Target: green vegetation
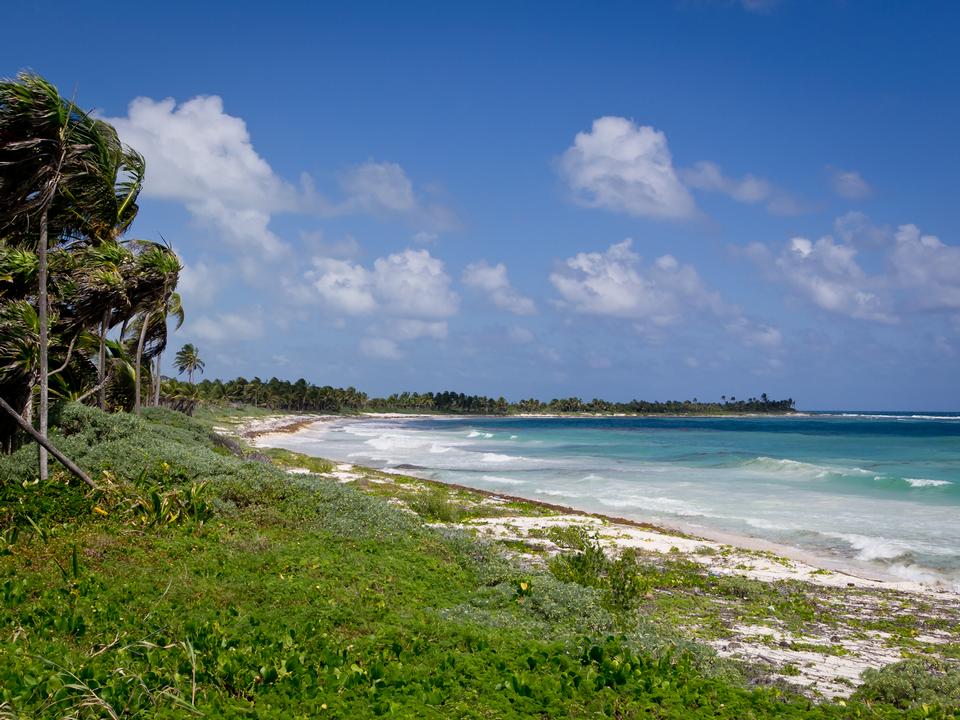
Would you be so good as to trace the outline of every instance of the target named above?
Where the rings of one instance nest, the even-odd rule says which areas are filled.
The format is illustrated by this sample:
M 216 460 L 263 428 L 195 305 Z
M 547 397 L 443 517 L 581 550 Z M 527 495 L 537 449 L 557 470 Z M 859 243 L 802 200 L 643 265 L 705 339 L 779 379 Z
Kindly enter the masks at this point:
M 343 413 L 366 411 L 382 412 L 476 414 L 557 413 L 608 413 L 665 415 L 763 413 L 786 413 L 794 411 L 794 400 L 770 400 L 766 394 L 746 400 L 723 397 L 721 402 L 700 402 L 696 399 L 681 401 L 651 402 L 640 400 L 614 402 L 598 399 L 585 401 L 580 398 L 558 398 L 545 402 L 532 398 L 509 403 L 503 396 L 497 398 L 446 391 L 434 393 L 405 392 L 382 398 L 372 398 L 352 387 L 342 388 L 314 385 L 302 378 L 293 383 L 274 377 L 265 382 L 258 377 L 249 380 L 239 377 L 231 381 L 204 380 L 196 385 L 167 381 L 165 391 L 172 395 L 194 393 L 197 399 L 215 403 L 230 402 L 243 402 L 280 411 Z
M 655 574 L 644 557 L 597 558 L 592 536 L 562 530 L 553 534 L 569 551 L 547 571 L 515 562 L 499 546 L 424 523 L 448 512 L 442 501 L 469 511 L 467 504 L 428 490 L 421 518 L 380 498 L 314 475 L 290 475 L 282 467 L 222 454 L 210 438 L 211 419 L 197 420 L 164 409 L 146 408 L 141 418 L 67 404 L 54 415 L 53 439 L 76 458 L 104 489 L 94 493 L 57 469 L 46 482 L 37 482 L 37 457 L 26 448 L 0 460 L 0 713 L 19 718 L 63 717 L 452 718 L 577 717 L 746 718 L 951 718 L 956 714 L 957 671 L 937 665 L 931 682 L 915 663 L 884 669 L 844 703 L 814 703 L 690 641 L 652 608 L 644 590 L 712 582 L 672 558 Z M 758 604 L 779 593 L 720 578 L 731 593 L 754 594 Z M 277 465 L 303 467 L 301 455 L 270 452 Z

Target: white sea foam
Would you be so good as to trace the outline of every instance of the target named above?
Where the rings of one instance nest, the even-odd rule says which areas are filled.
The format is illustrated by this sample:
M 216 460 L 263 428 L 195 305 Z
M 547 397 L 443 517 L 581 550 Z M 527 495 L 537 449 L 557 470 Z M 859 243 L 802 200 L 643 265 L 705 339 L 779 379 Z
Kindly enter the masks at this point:
M 555 490 L 542 488 L 538 488 L 534 491 L 539 495 L 544 495 L 554 497 L 579 498 L 585 495 L 565 490 Z
M 597 498 L 603 505 L 614 508 L 631 508 L 643 512 L 662 512 L 682 516 L 704 516 L 704 513 L 688 503 L 672 498 L 636 495 L 618 496 L 619 497 L 601 496 Z
M 526 481 L 512 478 L 492 475 L 481 475 L 481 480 L 485 482 L 498 484 L 511 485 L 521 485 L 526 484 Z
M 504 454 L 494 453 L 489 452 L 481 454 L 481 460 L 486 463 L 503 463 L 513 461 L 521 461 L 525 459 L 519 456 L 512 456 Z
M 876 537 L 850 533 L 826 532 L 826 536 L 841 540 L 857 551 L 857 558 L 863 560 L 891 560 L 908 554 L 913 549 L 904 543 L 881 537 Z
M 838 471 L 833 468 L 786 458 L 773 458 L 765 456 L 760 456 L 744 462 L 742 466 L 747 469 L 784 476 L 809 477 L 820 479 L 830 474 Z
M 918 478 L 903 478 L 910 486 L 918 488 L 923 487 L 934 487 L 950 485 L 952 484 L 950 481 Z
M 840 413 L 839 417 L 900 420 L 906 419 L 927 420 L 949 420 L 956 421 L 960 420 L 960 416 L 952 415 L 936 415 L 914 414 L 881 414 L 859 413 Z
M 476 430 L 472 430 L 467 436 L 469 438 L 476 438 L 481 437 L 487 439 L 491 438 L 494 436 L 492 433 L 482 432 Z

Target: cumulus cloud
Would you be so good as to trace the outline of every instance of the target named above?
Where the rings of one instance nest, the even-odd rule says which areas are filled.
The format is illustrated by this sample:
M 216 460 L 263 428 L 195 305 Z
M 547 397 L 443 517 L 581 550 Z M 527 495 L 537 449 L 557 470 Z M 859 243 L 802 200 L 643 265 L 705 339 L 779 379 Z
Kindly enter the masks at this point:
M 228 243 L 260 261 L 275 261 L 289 256 L 291 248 L 269 228 L 274 214 L 285 212 L 326 216 L 366 214 L 400 217 L 436 231 L 456 228 L 456 218 L 448 208 L 421 200 L 403 168 L 396 163 L 368 161 L 348 168 L 338 176 L 342 198 L 333 200 L 316 191 L 309 176 L 304 174 L 298 186 L 281 178 L 254 148 L 245 120 L 227 113 L 219 96 L 199 96 L 179 104 L 172 97 L 161 100 L 139 97 L 130 103 L 126 117 L 105 118 L 116 127 L 122 139 L 142 152 L 147 161 L 147 176 L 143 196 L 181 202 L 199 223 L 212 229 Z
M 835 193 L 841 197 L 848 199 L 855 200 L 863 199 L 869 197 L 872 193 L 872 188 L 862 177 L 857 171 L 849 170 L 845 170 L 838 168 L 830 167 L 828 169 L 830 173 L 831 185 Z
M 257 309 L 246 314 L 238 313 L 222 313 L 212 316 L 205 315 L 197 317 L 195 320 L 189 321 L 186 329 L 191 336 L 214 343 L 241 340 L 253 340 L 263 336 L 264 326 L 260 310 Z
M 917 226 L 909 224 L 900 226 L 895 234 L 895 243 L 889 258 L 894 284 L 900 288 L 912 291 L 904 303 L 906 308 L 928 311 L 960 311 L 960 246 L 945 245 L 937 236 L 922 234 Z
M 324 303 L 335 310 L 351 315 L 370 314 L 378 308 L 378 303 L 374 296 L 374 289 L 370 272 L 360 265 L 356 265 L 348 261 L 334 258 L 317 257 L 313 259 L 314 270 L 307 272 L 307 278 Z
M 533 300 L 520 294 L 517 290 L 513 288 L 508 278 L 506 266 L 502 263 L 492 266 L 485 261 L 468 264 L 463 273 L 462 280 L 465 285 L 486 293 L 497 307 L 519 315 L 530 315 L 536 313 L 536 306 Z
M 378 312 L 402 317 L 441 318 L 453 315 L 458 311 L 459 297 L 450 288 L 451 279 L 445 271 L 443 262 L 424 250 L 406 250 L 375 260 L 371 269 L 347 260 L 325 257 L 316 257 L 312 259 L 313 268 L 305 273 L 305 278 L 323 302 L 334 310 L 350 315 L 360 315 Z
M 922 234 L 915 225 L 901 225 L 892 235 L 874 227 L 865 216 L 839 218 L 835 226 L 844 232 L 839 241 L 829 234 L 815 241 L 802 237 L 794 237 L 778 248 L 756 243 L 746 248 L 746 254 L 802 297 L 821 309 L 853 318 L 891 323 L 912 312 L 947 313 L 956 318 L 960 308 L 960 247 L 945 244 L 936 236 Z M 858 258 L 862 251 L 877 255 L 869 265 L 881 267 L 882 271 L 868 272 Z
M 826 310 L 858 318 L 889 322 L 893 320 L 888 303 L 882 295 L 875 279 L 867 276 L 856 260 L 857 250 L 853 246 L 843 243 L 836 243 L 832 237 L 826 236 L 814 241 L 800 237 L 792 238 L 776 260 L 777 266 L 788 283 L 814 304 Z
M 658 340 L 662 329 L 685 320 L 710 317 L 746 345 L 772 351 L 778 348 L 782 340 L 779 329 L 747 317 L 738 307 L 723 302 L 720 295 L 707 287 L 693 266 L 681 264 L 672 255 L 664 255 L 645 265 L 639 255 L 631 249 L 632 241 L 628 239 L 611 246 L 604 252 L 580 253 L 566 260 L 561 268 L 550 276 L 550 280 L 561 296 L 560 305 L 579 313 L 617 318 L 631 321 L 636 330 L 654 340 Z
M 243 119 L 225 114 L 222 98 L 215 96 L 199 96 L 177 106 L 173 97 L 157 101 L 144 97 L 137 98 L 130 103 L 127 117 L 108 118 L 125 142 L 137 148 L 147 158 L 148 178 L 143 195 L 190 202 L 213 198 L 263 210 L 273 210 L 289 207 L 293 189 L 275 174 L 269 165 L 254 149 L 245 123 Z
M 805 212 L 805 206 L 796 196 L 776 187 L 767 180 L 749 173 L 739 178 L 725 175 L 717 163 L 701 161 L 688 168 L 675 169 L 665 134 L 651 126 L 639 126 L 626 118 L 607 116 L 594 121 L 591 131 L 578 133 L 573 144 L 560 159 L 559 170 L 574 194 L 574 199 L 583 205 L 659 219 L 681 219 L 696 216 L 697 208 L 690 189 L 724 194 L 739 202 L 751 204 L 763 203 L 768 212 L 778 215 L 791 215 Z
M 672 255 L 664 255 L 647 266 L 642 265 L 640 256 L 631 250 L 632 240 L 628 239 L 612 246 L 604 252 L 580 253 L 566 260 L 562 269 L 550 275 L 550 280 L 561 296 L 563 303 L 577 312 L 626 318 L 659 326 L 669 325 L 679 320 L 687 309 L 696 308 L 719 312 L 723 306 L 719 296 L 705 287 L 695 269 L 689 265 L 681 265 Z
M 591 131 L 577 133 L 573 144 L 560 159 L 560 171 L 574 192 L 576 200 L 584 205 L 622 212 L 637 216 L 672 219 L 692 217 L 696 211 L 694 200 L 677 176 L 665 134 L 652 127 L 637 125 L 626 118 L 607 116 L 594 120 Z

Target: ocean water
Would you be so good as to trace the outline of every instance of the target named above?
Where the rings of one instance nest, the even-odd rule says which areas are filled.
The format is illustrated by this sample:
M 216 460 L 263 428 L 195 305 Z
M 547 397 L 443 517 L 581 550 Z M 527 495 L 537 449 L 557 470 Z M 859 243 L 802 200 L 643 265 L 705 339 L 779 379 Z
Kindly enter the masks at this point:
M 960 413 L 863 413 L 849 412 L 782 417 L 672 418 L 599 417 L 595 418 L 441 418 L 340 420 L 318 423 L 295 435 L 271 437 L 271 444 L 315 455 L 384 468 L 402 467 L 414 475 L 696 531 L 734 533 L 799 548 L 820 558 L 882 576 L 944 584 L 960 589 Z

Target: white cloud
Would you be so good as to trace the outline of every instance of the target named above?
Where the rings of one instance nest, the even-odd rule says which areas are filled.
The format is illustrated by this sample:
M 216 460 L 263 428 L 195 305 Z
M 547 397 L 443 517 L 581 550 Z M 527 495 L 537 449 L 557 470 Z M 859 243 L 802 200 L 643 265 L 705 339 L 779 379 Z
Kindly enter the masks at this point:
M 701 190 L 711 192 L 720 192 L 740 202 L 749 203 L 756 203 L 761 202 L 769 198 L 773 191 L 769 182 L 761 178 L 748 174 L 739 180 L 723 175 L 721 169 L 717 164 L 706 161 L 700 161 L 690 168 L 685 169 L 680 172 L 682 178 L 688 186 Z
M 414 208 L 416 204 L 412 183 L 407 176 L 402 167 L 395 163 L 366 162 L 348 169 L 341 174 L 340 184 L 347 195 L 347 204 L 365 211 L 382 211 L 405 212 Z
M 794 215 L 804 212 L 803 204 L 794 196 L 773 186 L 769 181 L 748 173 L 739 179 L 724 175 L 719 165 L 708 161 L 702 161 L 680 171 L 681 179 L 690 187 L 701 191 L 721 193 L 741 203 L 753 204 L 764 203 L 768 212 L 775 215 Z
M 724 303 L 719 294 L 708 289 L 693 266 L 680 264 L 672 255 L 661 256 L 647 266 L 631 248 L 632 241 L 628 239 L 610 247 L 604 252 L 580 253 L 566 260 L 562 268 L 549 277 L 561 297 L 560 305 L 581 313 L 629 320 L 636 331 L 654 343 L 664 341 L 664 329 L 687 320 L 695 322 L 706 317 L 747 346 L 760 348 L 767 352 L 778 351 L 782 341 L 779 329 L 745 316 L 737 306 Z
M 345 196 L 341 203 L 330 210 L 330 214 L 366 213 L 376 215 L 403 217 L 410 221 L 431 228 L 417 233 L 414 239 L 418 242 L 431 242 L 436 239 L 435 231 L 455 229 L 459 224 L 453 211 L 442 205 L 430 202 L 419 196 L 404 169 L 397 163 L 369 161 L 349 168 L 340 173 L 339 182 Z
M 143 196 L 181 202 L 199 223 L 215 230 L 217 235 L 255 261 L 289 259 L 291 247 L 268 228 L 275 213 L 286 212 L 332 216 L 361 213 L 402 217 L 434 229 L 451 229 L 458 224 L 450 209 L 418 199 L 413 184 L 399 164 L 369 161 L 349 168 L 339 175 L 343 198 L 335 202 L 316 192 L 309 176 L 303 174 L 299 188 L 281 178 L 255 150 L 244 119 L 225 113 L 223 100 L 217 96 L 199 96 L 178 105 L 173 98 L 157 100 L 139 96 L 129 104 L 127 117 L 105 118 L 116 127 L 122 139 L 142 153 L 147 161 L 147 173 Z
M 313 268 L 304 275 L 306 279 L 319 295 L 320 299 L 333 309 L 351 315 L 359 315 L 377 312 L 397 317 L 418 318 L 443 318 L 456 314 L 460 299 L 450 288 L 450 278 L 446 273 L 442 261 L 430 255 L 428 250 L 407 250 L 374 260 L 372 269 L 344 260 L 321 257 L 313 258 Z
M 834 234 L 847 243 L 863 247 L 880 246 L 889 243 L 893 232 L 887 227 L 877 226 L 872 223 L 867 215 L 858 211 L 850 211 L 836 218 L 834 222 Z
M 866 275 L 856 260 L 857 250 L 853 246 L 843 243 L 836 243 L 832 237 L 826 236 L 814 242 L 802 237 L 793 237 L 774 262 L 786 281 L 811 302 L 826 310 L 856 318 L 867 319 L 889 322 L 893 320 L 888 304 L 874 281 Z
M 307 272 L 307 278 L 322 300 L 332 308 L 350 315 L 368 314 L 377 309 L 378 304 L 373 294 L 373 287 L 370 272 L 360 265 L 353 264 L 348 261 L 331 258 L 318 257 L 313 259 L 315 270 Z
M 383 359 L 399 359 L 402 355 L 396 342 L 389 339 L 376 337 L 368 337 L 360 341 L 360 351 L 365 355 L 372 358 Z
M 415 319 L 399 319 L 391 322 L 386 333 L 397 340 L 403 341 L 412 340 L 424 337 L 435 339 L 443 339 L 447 337 L 448 329 L 447 321 L 427 321 Z
M 188 263 L 181 258 L 181 268 L 177 290 L 181 295 L 185 304 L 194 307 L 210 306 L 220 286 L 218 277 L 219 273 L 205 262 Z
M 212 198 L 262 210 L 273 210 L 290 207 L 293 189 L 275 175 L 268 163 L 254 150 L 244 120 L 225 113 L 222 98 L 215 96 L 198 96 L 177 106 L 173 97 L 158 101 L 140 96 L 130 103 L 127 117 L 106 119 L 116 127 L 122 139 L 145 155 L 148 173 L 143 195 L 183 201 L 190 203 Z
M 895 235 L 895 244 L 889 258 L 894 283 L 900 288 L 912 291 L 904 303 L 908 309 L 932 311 L 960 311 L 960 247 L 947 245 L 934 235 L 923 235 L 915 225 L 907 224 L 899 227 Z
M 754 244 L 746 248 L 745 253 L 810 302 L 824 310 L 854 318 L 895 323 L 903 314 L 912 312 L 947 313 L 957 318 L 960 311 L 960 247 L 946 244 L 934 235 L 923 235 L 915 225 L 902 225 L 892 234 L 871 224 L 865 215 L 840 217 L 834 226 L 843 233 L 839 242 L 829 235 L 814 241 L 796 236 L 774 253 L 766 245 Z M 882 271 L 868 273 L 857 259 L 861 249 L 877 255 L 872 265 L 881 267 Z
M 443 261 L 431 256 L 427 250 L 408 250 L 377 259 L 374 263 L 374 285 L 383 305 L 391 313 L 402 316 L 429 317 L 444 317 L 456 314 L 460 299 L 450 288 L 450 277 L 445 273 Z
M 214 316 L 200 316 L 192 321 L 188 319 L 187 330 L 189 335 L 214 343 L 229 341 L 240 341 L 257 339 L 263 335 L 264 326 L 260 310 L 256 309 L 247 314 L 235 313 L 221 313 Z
M 626 118 L 607 116 L 594 121 L 590 132 L 580 132 L 560 159 L 560 170 L 574 192 L 577 200 L 585 205 L 623 212 L 637 216 L 674 219 L 692 217 L 696 211 L 695 202 L 677 176 L 665 135 L 651 126 L 638 126 Z
M 495 305 L 500 308 L 519 315 L 528 315 L 536 313 L 536 305 L 532 299 L 522 295 L 513 288 L 508 278 L 506 266 L 502 263 L 492 266 L 485 261 L 481 261 L 467 265 L 461 278 L 464 284 L 488 294 Z
M 697 308 L 720 312 L 723 306 L 718 295 L 706 289 L 695 269 L 689 265 L 681 265 L 672 255 L 664 255 L 645 268 L 639 256 L 631 250 L 632 241 L 628 239 L 612 246 L 605 252 L 580 253 L 566 260 L 563 269 L 550 275 L 551 282 L 561 295 L 564 304 L 581 313 L 627 318 L 657 326 L 664 326 L 677 322 L 688 309 Z
M 831 184 L 833 189 L 836 194 L 844 198 L 854 200 L 863 199 L 869 197 L 872 193 L 872 188 L 862 177 L 857 171 L 847 170 L 832 167 L 828 168 L 831 178 Z

